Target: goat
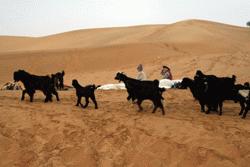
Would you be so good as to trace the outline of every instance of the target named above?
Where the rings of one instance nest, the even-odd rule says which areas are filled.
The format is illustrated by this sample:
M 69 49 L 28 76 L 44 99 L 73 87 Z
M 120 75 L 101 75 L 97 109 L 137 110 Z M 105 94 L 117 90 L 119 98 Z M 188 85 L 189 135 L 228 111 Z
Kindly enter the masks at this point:
M 80 103 L 81 107 L 86 108 L 88 106 L 89 102 L 89 98 L 93 101 L 95 105 L 95 109 L 98 109 L 97 101 L 96 100 L 95 95 L 94 93 L 97 88 L 101 86 L 89 85 L 88 85 L 84 87 L 80 85 L 76 79 L 72 80 L 72 85 L 76 90 L 77 101 L 76 106 L 79 106 Z M 86 102 L 84 106 L 81 102 L 81 98 L 84 97 Z
M 136 98 L 139 109 L 139 111 L 143 110 L 142 106 L 141 105 L 142 102 L 147 99 L 152 101 L 154 105 L 154 108 L 152 113 L 155 113 L 156 109 L 159 107 L 161 108 L 163 116 L 165 113 L 164 108 L 162 103 L 161 100 L 163 99 L 162 94 L 165 90 L 164 88 L 159 88 L 159 82 L 158 80 L 150 81 L 140 81 L 126 76 L 125 74 L 117 72 L 115 79 L 121 81 L 123 81 L 127 90 L 128 94 L 127 100 L 129 100 L 132 98 L 133 102 Z
M 48 76 L 39 76 L 30 74 L 27 72 L 23 70 L 19 70 L 14 72 L 13 77 L 15 82 L 21 81 L 23 84 L 25 88 L 22 93 L 21 101 L 22 100 L 24 100 L 26 92 L 30 97 L 30 102 L 33 102 L 33 98 L 36 90 L 40 90 L 44 93 L 45 97 L 46 95 L 45 102 L 52 101 L 52 93 L 56 96 L 57 100 L 58 101 L 59 101 L 59 97 L 57 91 L 56 91 L 54 86 L 53 79 Z
M 241 113 L 245 108 L 245 100 L 238 92 L 236 84 L 235 86 L 236 76 L 234 75 L 231 76 L 233 77 L 217 77 L 214 75 L 207 75 L 203 74 L 199 69 L 196 73 L 195 78 L 196 81 L 200 81 L 201 85 L 202 83 L 207 85 L 206 94 L 206 98 L 211 102 L 210 106 L 211 104 L 217 112 L 218 105 L 220 109 L 219 111 L 219 115 L 223 115 L 222 114 L 223 101 L 228 100 L 233 100 L 236 102 L 240 102 L 241 108 Z M 208 114 L 210 110 L 207 110 L 206 113 Z

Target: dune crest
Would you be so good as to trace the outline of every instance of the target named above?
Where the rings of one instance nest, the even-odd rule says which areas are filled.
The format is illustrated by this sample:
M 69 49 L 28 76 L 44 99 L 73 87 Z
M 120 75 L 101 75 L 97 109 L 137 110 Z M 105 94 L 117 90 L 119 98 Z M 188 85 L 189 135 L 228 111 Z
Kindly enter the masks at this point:
M 21 91 L 0 91 L 0 166 L 87 166 L 91 167 L 100 166 L 108 167 L 113 166 L 134 166 L 138 167 L 151 166 L 157 167 L 164 166 L 174 167 L 179 166 L 192 167 L 196 166 L 205 167 L 248 167 L 250 160 L 250 115 L 243 121 L 239 116 L 240 106 L 232 101 L 224 103 L 223 116 L 219 117 L 215 112 L 208 115 L 199 112 L 200 108 L 198 102 L 194 100 L 189 90 L 170 89 L 163 94 L 166 116 L 162 116 L 159 112 L 152 114 L 152 104 L 147 101 L 143 104 L 145 112 L 137 112 L 138 106 L 126 101 L 127 92 L 123 90 L 97 90 L 96 95 L 99 109 L 95 110 L 92 103 L 85 109 L 74 106 L 76 101 L 75 93 L 72 89 L 68 91 L 59 91 L 61 101 L 44 104 L 42 92 L 36 92 L 34 103 L 30 103 L 28 100 L 20 101 Z M 19 69 L 24 69 L 32 74 L 43 75 L 65 70 L 65 85 L 71 85 L 72 79 L 76 79 L 83 85 L 94 83 L 98 85 L 119 82 L 113 79 L 118 71 L 126 72 L 128 76 L 135 77 L 137 64 L 143 64 L 148 79 L 160 79 L 160 73 L 163 64 L 170 67 L 173 75 L 173 79 L 181 79 L 185 77 L 193 77 L 198 68 L 207 74 L 214 74 L 218 76 L 227 76 L 236 75 L 239 83 L 250 81 L 250 29 L 201 20 L 188 20 L 169 25 L 153 25 L 129 27 L 80 30 L 68 32 L 37 38 L 0 36 L 0 81 L 1 85 L 13 80 L 13 72 Z
M 0 37 L 0 83 L 4 83 L 12 80 L 12 71 L 19 69 L 25 69 L 33 73 L 43 74 L 47 74 L 64 69 L 67 73 L 66 78 L 66 82 L 70 83 L 72 77 L 77 77 L 86 82 L 91 82 L 109 83 L 116 71 L 122 70 L 127 71 L 129 75 L 134 76 L 136 71 L 134 69 L 137 64 L 141 63 L 145 64 L 145 69 L 151 79 L 159 78 L 159 71 L 162 64 L 168 64 L 172 69 L 175 79 L 180 79 L 184 76 L 191 76 L 197 68 L 209 73 L 214 73 L 220 75 L 229 75 L 234 74 L 239 76 L 239 82 L 250 77 L 248 65 L 250 61 L 250 49 L 248 45 L 250 41 L 249 35 L 250 29 L 201 20 L 188 20 L 169 25 L 155 25 L 115 28 L 94 29 L 73 31 L 49 36 L 35 38 L 25 37 L 8 37 L 4 36 Z

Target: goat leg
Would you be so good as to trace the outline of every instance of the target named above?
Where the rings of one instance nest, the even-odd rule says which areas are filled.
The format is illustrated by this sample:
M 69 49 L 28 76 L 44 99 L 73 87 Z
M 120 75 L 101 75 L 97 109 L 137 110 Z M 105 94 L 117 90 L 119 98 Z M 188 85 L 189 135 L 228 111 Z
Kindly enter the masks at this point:
M 246 106 L 245 108 L 245 104 L 242 100 L 241 102 L 240 100 L 241 110 L 239 114 L 240 115 L 242 115 L 244 110 L 245 110 Z
M 60 101 L 58 94 L 56 90 L 53 90 L 53 93 L 56 97 L 57 101 Z
M 131 98 L 130 94 L 129 96 L 128 94 L 127 100 L 129 101 Z
M 85 101 L 86 101 L 85 105 L 82 107 L 85 108 L 88 106 L 89 102 L 89 101 L 88 97 L 85 97 Z
M 44 102 L 47 103 L 49 101 L 49 97 L 47 95 Z
M 243 120 L 246 116 L 250 107 L 250 106 L 246 105 L 248 106 L 245 108 L 245 111 L 242 117 Z
M 83 97 L 79 96 L 78 95 L 76 106 L 79 106 L 79 103 L 83 108 L 83 105 L 81 103 L 81 98 Z
M 158 105 L 156 101 L 153 101 L 154 107 L 153 111 L 151 112 L 154 113 L 155 113 L 156 109 L 157 111 Z
M 207 114 L 209 114 L 211 109 L 211 107 L 209 105 L 207 111 L 204 112 Z
M 28 93 L 30 97 L 30 102 L 33 102 L 34 93 L 32 92 L 28 92 Z
M 23 101 L 25 98 L 25 94 L 27 93 L 26 89 L 22 91 L 22 95 L 21 100 Z
M 165 111 L 162 103 L 161 102 L 160 107 L 162 111 L 162 115 L 165 115 Z
M 219 114 L 221 117 L 222 113 L 223 102 L 219 102 Z M 218 105 L 216 105 L 216 109 L 218 109 Z
M 94 95 L 90 97 L 93 102 L 95 105 L 95 109 L 98 109 L 98 107 L 96 99 Z
M 203 103 L 201 106 L 200 104 L 201 110 L 201 112 L 205 112 L 205 105 Z

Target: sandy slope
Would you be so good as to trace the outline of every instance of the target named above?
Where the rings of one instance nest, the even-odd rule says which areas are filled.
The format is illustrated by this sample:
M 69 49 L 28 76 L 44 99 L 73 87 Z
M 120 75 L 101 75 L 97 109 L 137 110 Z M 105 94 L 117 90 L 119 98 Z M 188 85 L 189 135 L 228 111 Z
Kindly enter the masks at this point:
M 42 102 L 43 96 L 37 93 L 35 102 L 31 104 L 27 101 L 20 102 L 19 97 L 21 92 L 1 92 L 0 97 L 0 104 L 1 108 L 0 115 L 0 166 L 80 166 L 134 166 L 138 167 L 151 166 L 177 166 L 228 167 L 248 167 L 250 160 L 250 119 L 243 120 L 238 117 L 239 105 L 232 103 L 226 103 L 224 109 L 224 114 L 220 117 L 214 113 L 207 115 L 200 113 L 198 104 L 193 99 L 189 91 L 181 90 L 169 90 L 164 94 L 165 100 L 166 116 L 162 116 L 160 112 L 151 113 L 152 105 L 147 101 L 143 104 L 145 112 L 137 112 L 137 106 L 125 101 L 127 93 L 124 91 L 101 91 L 97 90 L 97 97 L 99 104 L 99 110 L 94 109 L 93 103 L 85 110 L 79 107 L 74 106 L 75 102 L 75 98 L 74 91 L 60 92 L 61 102 L 56 102 L 45 104 Z
M 160 69 L 162 64 L 167 64 L 172 68 L 175 78 L 181 78 L 184 76 L 192 76 L 196 69 L 201 69 L 209 73 L 214 73 L 218 75 L 230 75 L 234 74 L 238 75 L 240 81 L 244 81 L 250 77 L 249 71 L 250 51 L 249 45 L 250 41 L 250 29 L 246 28 L 235 27 L 218 23 L 195 20 L 190 20 L 176 23 L 171 25 L 162 25 L 142 26 L 123 28 L 115 28 L 88 30 L 82 30 L 70 32 L 44 37 L 36 38 L 14 37 L 0 37 L 0 84 L 13 79 L 12 76 L 13 71 L 21 68 L 26 69 L 33 73 L 42 74 L 49 74 L 64 69 L 68 75 L 66 77 L 66 82 L 70 83 L 72 77 L 76 77 L 88 82 L 93 82 L 93 77 L 95 82 L 105 83 L 109 81 L 113 78 L 115 72 L 121 70 L 125 71 L 131 75 L 135 75 L 135 66 L 140 63 L 145 64 L 145 70 L 151 79 L 158 78 Z M 95 73 L 90 75 L 90 71 Z
M 150 113 L 151 104 L 146 101 L 143 105 L 147 112 L 137 113 L 137 106 L 126 102 L 126 91 L 98 91 L 97 96 L 100 109 L 95 111 L 92 105 L 84 111 L 74 106 L 75 98 L 74 91 L 60 92 L 61 101 L 47 104 L 43 104 L 43 96 L 39 93 L 35 96 L 36 102 L 20 101 L 20 92 L 0 91 L 0 166 L 155 166 L 183 166 L 187 167 L 202 166 L 220 167 L 225 166 L 248 166 L 250 161 L 250 116 L 245 120 L 241 120 L 238 115 L 240 105 L 229 102 L 225 103 L 224 115 L 220 117 L 214 113 L 207 115 L 200 113 L 198 103 L 192 99 L 189 90 L 171 90 L 164 93 L 165 100 L 166 116 L 162 116 L 159 112 L 154 115 Z M 66 71 L 65 81 L 69 86 L 72 79 L 77 78 L 83 84 L 92 83 L 101 84 L 118 82 L 113 79 L 117 71 L 124 71 L 131 76 L 136 76 L 135 68 L 139 63 L 143 63 L 149 79 L 160 78 L 159 73 L 163 64 L 171 67 L 175 79 L 180 79 L 185 76 L 193 76 L 196 70 L 200 69 L 207 73 L 211 73 L 221 76 L 230 76 L 236 73 L 238 82 L 250 81 L 250 46 L 250 29 L 231 26 L 218 23 L 196 20 L 189 20 L 170 25 L 157 25 L 73 31 L 45 37 L 33 38 L 0 36 L 0 85 L 12 80 L 13 70 L 24 69 L 36 74 L 44 75 L 59 71 L 63 69 Z

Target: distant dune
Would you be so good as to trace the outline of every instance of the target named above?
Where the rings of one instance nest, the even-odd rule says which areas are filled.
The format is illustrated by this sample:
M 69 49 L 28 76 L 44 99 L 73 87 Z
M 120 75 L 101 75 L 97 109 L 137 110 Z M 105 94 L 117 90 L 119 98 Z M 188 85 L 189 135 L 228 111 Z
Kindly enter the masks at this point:
M 138 106 L 126 100 L 127 92 L 123 90 L 113 90 L 109 91 L 97 90 L 96 93 L 99 109 L 95 110 L 92 101 L 87 108 L 75 107 L 76 98 L 74 89 L 67 91 L 58 91 L 61 101 L 44 104 L 44 95 L 38 91 L 35 95 L 33 104 L 29 102 L 28 96 L 24 101 L 20 101 L 21 91 L 0 91 L 0 166 L 27 166 L 34 167 L 41 166 L 80 167 L 84 166 L 91 167 L 99 166 L 106 167 L 146 167 L 236 167 L 248 167 L 250 160 L 250 112 L 243 121 L 238 114 L 240 110 L 240 104 L 232 101 L 224 103 L 222 117 L 213 112 L 208 115 L 201 113 L 199 104 L 194 99 L 189 90 L 179 89 L 170 89 L 163 93 L 166 115 L 164 116 L 159 112 L 152 114 L 152 104 L 148 101 L 143 102 L 144 112 L 138 112 Z M 196 70 L 200 69 L 208 74 L 215 74 L 219 76 L 226 76 L 237 75 L 237 83 L 250 82 L 250 29 L 201 20 L 188 20 L 169 25 L 153 25 L 118 28 L 110 28 L 74 31 L 38 38 L 0 36 L 0 85 L 13 80 L 13 71 L 20 69 L 24 69 L 34 74 L 45 75 L 65 70 L 65 83 L 71 86 L 71 80 L 76 79 L 83 85 L 91 83 L 99 84 L 118 83 L 114 78 L 117 71 L 123 71 L 134 78 L 136 74 L 136 66 L 140 63 L 144 64 L 144 69 L 149 79 L 160 79 L 160 70 L 164 64 L 171 68 L 174 79 L 181 79 L 186 76 L 193 77 Z
M 0 36 L 0 83 L 8 81 L 12 79 L 12 72 L 20 68 L 29 70 L 34 73 L 47 74 L 64 69 L 68 75 L 65 81 L 69 82 L 72 77 L 78 77 L 87 82 L 94 81 L 103 83 L 113 79 L 114 72 L 122 70 L 126 71 L 131 75 L 135 75 L 135 66 L 140 63 L 145 64 L 145 70 L 148 74 L 150 79 L 158 78 L 160 69 L 163 64 L 167 64 L 172 68 L 174 77 L 179 78 L 188 75 L 192 75 L 196 69 L 201 69 L 208 73 L 214 73 L 220 75 L 226 75 L 237 74 L 240 81 L 250 77 L 248 65 L 250 60 L 250 50 L 249 46 L 250 40 L 250 29 L 213 22 L 197 20 L 188 20 L 169 25 L 155 25 L 115 28 L 94 29 L 73 31 L 54 35 L 36 38 L 26 37 L 22 37 Z

